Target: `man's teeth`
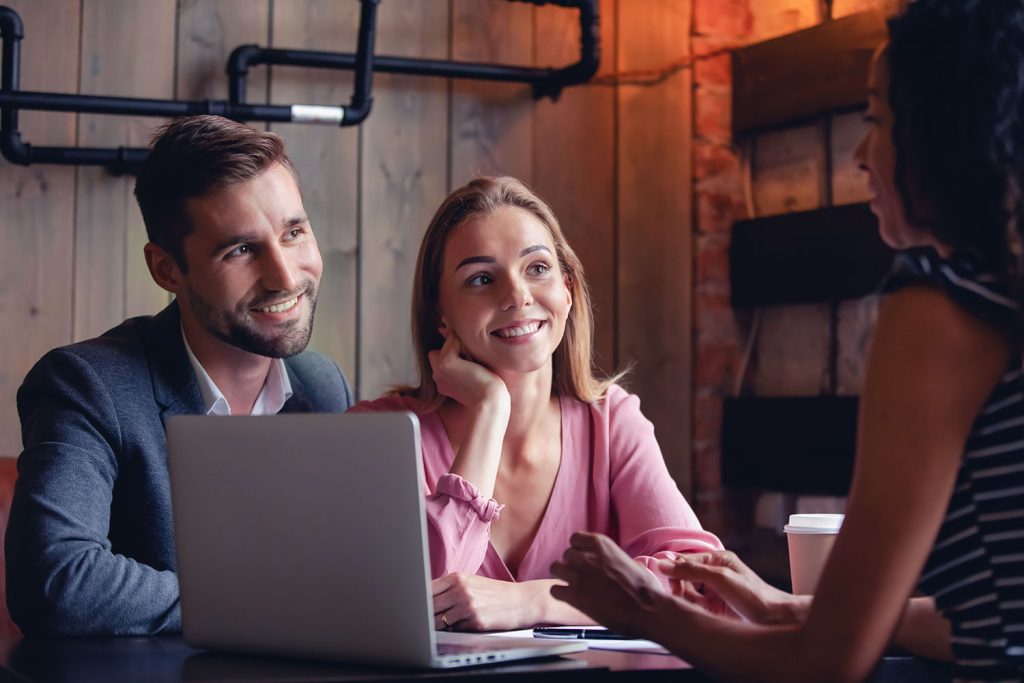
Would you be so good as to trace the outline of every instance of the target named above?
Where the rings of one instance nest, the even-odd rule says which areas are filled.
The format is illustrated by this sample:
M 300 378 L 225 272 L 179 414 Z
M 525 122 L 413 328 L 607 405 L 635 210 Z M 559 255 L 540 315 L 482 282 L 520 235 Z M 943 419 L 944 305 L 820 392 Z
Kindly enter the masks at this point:
M 496 332 L 497 335 L 504 338 L 512 338 L 534 333 L 538 330 L 541 324 L 540 322 L 533 322 L 526 325 L 501 329 Z
M 274 313 L 287 311 L 296 305 L 299 297 L 296 297 L 281 303 L 264 307 L 258 307 L 256 310 L 260 312 L 269 313 Z

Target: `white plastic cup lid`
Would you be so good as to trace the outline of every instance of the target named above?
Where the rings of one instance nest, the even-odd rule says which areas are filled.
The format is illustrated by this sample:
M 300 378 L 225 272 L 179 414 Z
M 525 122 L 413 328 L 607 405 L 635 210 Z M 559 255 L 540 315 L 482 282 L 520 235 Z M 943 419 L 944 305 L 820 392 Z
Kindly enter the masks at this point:
M 784 526 L 784 533 L 809 534 L 821 534 L 838 533 L 843 523 L 844 514 L 794 514 L 789 516 L 789 524 Z

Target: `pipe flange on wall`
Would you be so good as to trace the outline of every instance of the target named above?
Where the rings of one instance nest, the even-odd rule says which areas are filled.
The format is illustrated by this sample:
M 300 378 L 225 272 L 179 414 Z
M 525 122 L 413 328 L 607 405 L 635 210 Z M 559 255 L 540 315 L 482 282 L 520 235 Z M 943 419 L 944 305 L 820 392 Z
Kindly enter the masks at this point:
M 0 67 L 0 155 L 19 166 L 37 163 L 73 165 L 101 165 L 116 174 L 134 173 L 149 153 L 145 148 L 36 147 L 22 140 L 18 127 L 19 110 L 55 111 L 115 115 L 174 117 L 201 114 L 215 114 L 241 121 L 312 123 L 342 126 L 356 126 L 368 117 L 372 108 L 372 77 L 374 71 L 440 77 L 523 83 L 531 85 L 535 98 L 550 97 L 555 100 L 565 87 L 588 82 L 598 70 L 600 58 L 598 0 L 507 0 L 538 5 L 551 5 L 580 10 L 581 52 L 580 60 L 563 68 L 535 68 L 383 56 L 374 55 L 377 13 L 381 0 L 362 0 L 356 53 L 338 53 L 262 48 L 256 45 L 239 45 L 227 60 L 229 101 L 181 101 L 22 91 L 20 87 L 20 41 L 25 37 L 21 17 L 11 8 L 0 6 L 0 33 L 3 63 Z M 244 94 L 248 70 L 255 65 L 275 65 L 347 70 L 355 71 L 354 89 L 349 105 L 331 106 L 313 104 L 263 105 L 246 103 Z

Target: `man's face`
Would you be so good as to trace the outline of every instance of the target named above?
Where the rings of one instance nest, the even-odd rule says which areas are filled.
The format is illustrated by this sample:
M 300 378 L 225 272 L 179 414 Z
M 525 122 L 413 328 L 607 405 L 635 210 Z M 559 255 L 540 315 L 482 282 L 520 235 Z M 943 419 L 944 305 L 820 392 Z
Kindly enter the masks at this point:
M 178 296 L 184 326 L 193 347 L 219 341 L 260 356 L 287 357 L 303 351 L 311 336 L 318 287 L 322 272 L 321 256 L 292 173 L 282 164 L 275 164 L 250 180 L 187 201 L 185 208 L 193 229 L 182 242 L 189 272 L 181 274 L 182 284 Z

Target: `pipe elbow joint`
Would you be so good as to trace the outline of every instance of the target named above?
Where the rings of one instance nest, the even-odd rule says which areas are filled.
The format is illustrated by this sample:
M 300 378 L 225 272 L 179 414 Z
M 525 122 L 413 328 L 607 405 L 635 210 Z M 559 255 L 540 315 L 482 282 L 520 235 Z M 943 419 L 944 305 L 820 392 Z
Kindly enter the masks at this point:
M 362 123 L 369 115 L 372 109 L 373 98 L 368 96 L 354 100 L 349 105 L 344 107 L 345 114 L 341 123 L 342 126 L 353 126 Z
M 24 27 L 20 15 L 11 8 L 0 6 L 0 36 L 5 40 L 9 39 L 20 40 L 24 38 Z
M 20 133 L 16 132 L 5 132 L 0 137 L 0 154 L 11 163 L 26 166 L 30 165 L 32 156 L 31 149 L 31 145 L 22 141 Z
M 257 44 L 244 44 L 237 47 L 232 51 L 228 59 L 226 72 L 230 76 L 243 76 L 247 73 L 249 66 L 256 62 L 262 50 Z

